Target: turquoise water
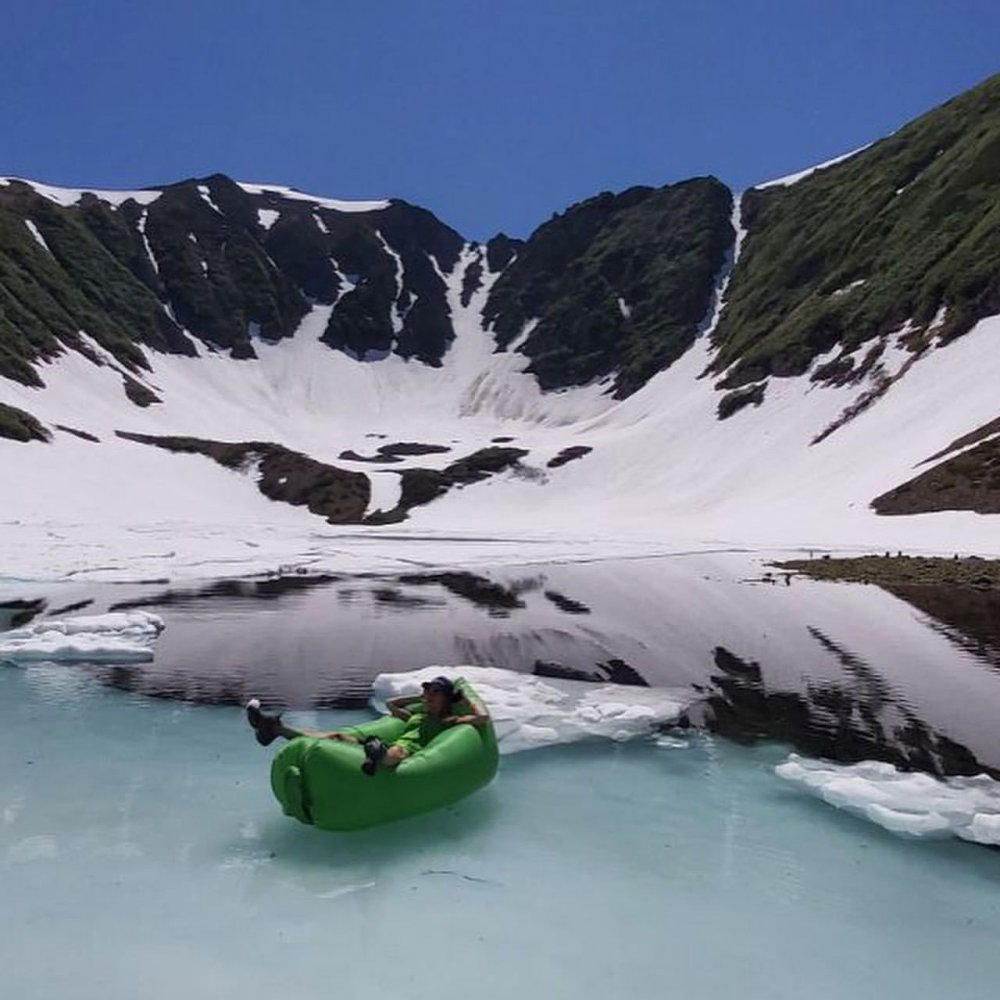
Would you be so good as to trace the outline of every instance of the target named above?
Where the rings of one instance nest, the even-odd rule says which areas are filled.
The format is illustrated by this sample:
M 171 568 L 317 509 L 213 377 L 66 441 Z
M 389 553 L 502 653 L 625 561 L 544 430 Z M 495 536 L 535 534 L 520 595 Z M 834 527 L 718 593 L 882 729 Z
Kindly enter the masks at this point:
M 0 668 L 0 962 L 7 997 L 36 998 L 247 998 L 273 993 L 352 997 L 395 994 L 408 997 L 650 997 L 674 994 L 703 998 L 884 998 L 980 1000 L 995 996 L 1000 969 L 1000 852 L 960 843 L 905 841 L 801 794 L 771 772 L 788 748 L 771 744 L 748 748 L 697 733 L 677 745 L 586 743 L 507 756 L 496 784 L 452 810 L 359 835 L 326 835 L 280 817 L 267 786 L 268 752 L 255 745 L 237 708 L 189 705 L 117 691 L 74 667 Z M 328 723 L 359 716 L 342 711 L 321 716 Z

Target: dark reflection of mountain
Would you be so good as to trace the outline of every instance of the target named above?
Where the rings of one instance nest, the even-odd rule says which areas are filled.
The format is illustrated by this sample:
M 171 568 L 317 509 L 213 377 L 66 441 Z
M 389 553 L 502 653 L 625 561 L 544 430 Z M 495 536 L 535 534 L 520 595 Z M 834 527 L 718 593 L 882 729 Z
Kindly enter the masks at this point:
M 126 692 L 163 699 L 213 705 L 241 705 L 257 693 L 257 686 L 247 683 L 247 678 L 240 674 L 230 675 L 191 673 L 180 670 L 170 672 L 158 671 L 152 674 L 146 664 L 128 664 L 100 665 L 93 664 L 81 667 L 102 683 Z M 338 673 L 336 677 L 329 679 L 327 687 L 312 694 L 307 705 L 299 704 L 297 708 L 324 709 L 355 709 L 367 706 L 371 695 L 371 680 L 368 676 L 353 679 Z M 272 703 L 276 707 L 285 707 L 279 703 Z
M 894 584 L 885 588 L 929 617 L 928 624 L 960 648 L 1000 669 L 1000 591 L 950 585 L 916 585 Z
M 482 576 L 466 571 L 450 571 L 445 572 L 410 574 L 399 576 L 399 583 L 414 586 L 438 585 L 450 593 L 486 610 L 495 617 L 507 617 L 511 611 L 525 608 L 521 594 L 538 589 L 541 584 L 541 578 L 533 577 L 505 586 Z
M 27 624 L 46 607 L 46 601 L 42 599 L 14 599 L 0 602 L 0 630 L 20 627 Z
M 969 749 L 928 726 L 874 669 L 814 627 L 810 632 L 819 644 L 838 659 L 853 683 L 806 682 L 802 691 L 769 690 L 763 681 L 760 664 L 745 660 L 723 647 L 715 648 L 714 662 L 718 672 L 712 675 L 713 688 L 707 695 L 708 726 L 717 733 L 741 742 L 769 739 L 786 742 L 807 755 L 848 763 L 864 760 L 883 760 L 907 770 L 919 770 L 938 775 L 968 775 L 986 772 L 1000 779 L 1000 771 L 981 762 Z
M 1000 767 L 1000 736 L 994 723 L 1000 698 L 1000 610 L 996 593 L 921 588 L 896 594 L 921 610 L 918 617 L 896 599 L 875 600 L 867 587 L 840 588 L 832 604 L 815 590 L 748 583 L 744 560 L 688 559 L 496 567 L 486 570 L 412 568 L 392 574 L 292 575 L 261 579 L 220 581 L 168 590 L 161 583 L 59 588 L 59 599 L 19 601 L 0 607 L 0 623 L 52 615 L 88 605 L 90 613 L 143 606 L 162 613 L 167 623 L 151 661 L 130 666 L 65 665 L 122 690 L 155 697 L 213 704 L 237 704 L 257 695 L 270 707 L 304 709 L 365 705 L 375 675 L 429 665 L 470 664 L 601 683 L 644 684 L 692 691 L 705 707 L 691 709 L 691 720 L 738 740 L 779 739 L 808 754 L 846 761 L 874 758 L 935 773 L 973 773 Z
M 313 589 L 337 581 L 339 577 L 331 575 L 302 575 L 277 576 L 258 579 L 222 579 L 196 588 L 167 590 L 118 601 L 110 605 L 108 611 L 115 612 L 139 608 L 183 605 L 215 598 L 237 598 L 275 600 L 288 594 Z

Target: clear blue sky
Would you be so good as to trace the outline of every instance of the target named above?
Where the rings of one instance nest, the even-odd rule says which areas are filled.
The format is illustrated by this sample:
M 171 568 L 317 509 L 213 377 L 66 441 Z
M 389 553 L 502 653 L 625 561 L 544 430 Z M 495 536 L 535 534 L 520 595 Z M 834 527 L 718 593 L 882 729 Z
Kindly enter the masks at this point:
M 17 174 L 71 186 L 143 186 L 221 170 L 240 179 L 287 183 L 308 191 L 342 197 L 399 196 L 426 206 L 469 237 L 485 237 L 500 229 L 523 236 L 553 212 L 597 191 L 713 173 L 737 188 L 829 158 L 877 137 L 1000 69 L 1000 2 L 996 0 L 378 0 L 62 0 L 0 0 L 3 47 L 0 74 L 0 174 Z

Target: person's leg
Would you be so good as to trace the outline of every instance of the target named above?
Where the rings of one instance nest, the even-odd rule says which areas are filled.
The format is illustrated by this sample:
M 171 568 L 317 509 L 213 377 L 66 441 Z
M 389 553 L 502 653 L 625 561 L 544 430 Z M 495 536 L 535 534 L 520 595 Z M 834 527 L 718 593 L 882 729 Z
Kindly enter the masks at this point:
M 266 746 L 278 738 L 292 739 L 300 737 L 311 737 L 325 739 L 336 739 L 352 743 L 358 743 L 356 737 L 344 733 L 291 728 L 284 723 L 280 714 L 274 715 L 263 712 L 259 700 L 254 698 L 247 703 L 246 710 L 248 721 L 254 730 L 258 742 Z
M 371 738 L 363 742 L 366 759 L 362 765 L 362 771 L 371 777 L 379 768 L 395 769 L 410 753 L 407 747 L 395 744 L 386 747 L 384 743 L 378 738 Z

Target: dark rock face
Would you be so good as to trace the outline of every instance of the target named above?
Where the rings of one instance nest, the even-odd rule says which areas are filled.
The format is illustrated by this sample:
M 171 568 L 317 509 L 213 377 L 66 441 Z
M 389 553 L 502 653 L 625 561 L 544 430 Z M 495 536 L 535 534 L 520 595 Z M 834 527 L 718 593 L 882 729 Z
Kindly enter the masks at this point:
M 51 435 L 41 423 L 32 415 L 18 408 L 0 403 L 0 437 L 24 443 L 35 441 L 47 442 L 51 439 Z
M 340 214 L 339 218 L 326 221 L 332 243 L 331 252 L 340 263 L 342 273 L 359 279 L 340 296 L 323 337 L 324 342 L 364 360 L 377 358 L 393 351 L 406 358 L 414 358 L 438 367 L 454 336 L 441 273 L 450 273 L 456 266 L 464 241 L 457 233 L 442 224 L 430 213 L 401 201 L 393 201 L 388 208 L 370 215 L 360 213 Z
M 570 446 L 563 449 L 545 464 L 549 468 L 558 468 L 572 461 L 580 459 L 593 451 L 592 447 L 588 446 L 579 445 L 577 446 Z
M 425 505 L 456 487 L 460 487 L 484 480 L 495 474 L 512 467 L 529 454 L 528 450 L 510 447 L 490 446 L 456 461 L 440 471 L 422 468 L 400 470 L 401 492 L 396 507 L 389 511 L 377 511 L 365 518 L 367 524 L 391 524 L 404 521 L 413 507 Z
M 420 456 L 430 454 L 447 453 L 452 449 L 448 446 L 416 443 L 417 442 L 399 442 L 380 446 L 374 455 L 362 455 L 352 450 L 346 450 L 340 453 L 339 458 L 343 460 L 371 463 L 394 463 L 402 461 L 404 457 Z
M 984 514 L 1000 514 L 1000 438 L 993 438 L 937 465 L 931 469 L 875 499 L 871 504 L 877 513 L 885 515 L 900 515 L 951 510 L 966 510 Z
M 313 303 L 336 305 L 323 339 L 333 346 L 367 358 L 391 351 L 437 366 L 454 336 L 442 276 L 455 268 L 464 240 L 425 210 L 397 200 L 380 210 L 344 213 L 319 203 L 274 192 L 250 193 L 222 174 L 169 185 L 145 206 L 131 199 L 116 207 L 90 193 L 68 208 L 54 203 L 23 182 L 0 185 L 0 374 L 34 386 L 42 383 L 32 363 L 69 348 L 84 349 L 78 331 L 84 330 L 129 370 L 147 367 L 140 345 L 162 352 L 197 354 L 196 340 L 238 358 L 255 358 L 254 340 L 276 341 L 292 334 Z
M 943 321 L 935 332 L 945 340 L 964 334 L 979 319 L 1000 311 L 1000 76 L 995 76 L 850 158 L 789 186 L 747 191 L 741 208 L 747 235 L 727 293 L 727 305 L 714 336 L 720 351 L 712 369 L 720 373 L 728 369 L 725 388 L 735 388 L 768 376 L 801 375 L 815 358 L 840 344 L 845 352 L 912 322 L 914 348 L 926 343 L 928 328 L 944 306 Z M 850 373 L 847 361 L 842 361 L 825 373 L 834 381 Z
M 370 500 L 370 482 L 365 474 L 342 470 L 276 444 L 265 442 L 228 443 L 187 437 L 154 436 L 118 431 L 118 436 L 125 439 L 162 448 L 172 452 L 204 455 L 228 468 L 244 468 L 255 461 L 259 463 L 258 489 L 269 499 L 307 508 L 331 523 L 359 523 L 363 517 Z
M 85 431 L 65 425 L 59 424 L 55 425 L 56 429 L 91 443 L 100 443 L 100 438 L 95 435 Z
M 160 398 L 146 386 L 133 377 L 126 374 L 123 378 L 124 390 L 127 398 L 137 406 L 144 408 L 156 403 L 161 403 Z
M 489 240 L 486 245 L 486 259 L 488 271 L 494 274 L 501 272 L 522 249 L 525 241 L 510 237 L 501 232 Z
M 546 389 L 577 385 L 611 375 L 616 398 L 627 396 L 676 359 L 693 343 L 700 323 L 709 311 L 717 278 L 735 237 L 730 220 L 733 199 L 728 189 L 715 179 L 705 177 L 658 189 L 637 187 L 616 195 L 606 193 L 579 204 L 541 226 L 524 245 L 491 290 L 484 315 L 494 331 L 499 349 L 507 349 L 532 319 L 538 322 L 519 350 L 531 359 L 528 368 Z
M 760 406 L 764 400 L 766 388 L 766 383 L 762 382 L 744 389 L 734 390 L 721 397 L 717 405 L 717 415 L 720 420 L 726 419 L 748 406 Z

